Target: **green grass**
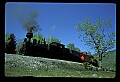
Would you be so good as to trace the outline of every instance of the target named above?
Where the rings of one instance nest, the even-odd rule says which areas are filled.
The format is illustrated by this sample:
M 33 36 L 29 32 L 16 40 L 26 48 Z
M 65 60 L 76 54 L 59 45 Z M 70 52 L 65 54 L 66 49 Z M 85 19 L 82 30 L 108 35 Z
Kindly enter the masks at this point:
M 115 72 L 111 72 L 99 71 L 84 71 L 72 70 L 68 69 L 70 70 L 66 69 L 56 69 L 46 70 L 42 70 L 28 69 L 22 69 L 18 68 L 20 69 L 16 68 L 15 69 L 11 68 L 13 69 L 5 69 L 5 76 L 10 77 L 21 77 L 26 76 L 41 77 L 68 77 L 83 78 L 114 78 L 115 76 Z
M 103 57 L 103 67 L 106 68 L 114 70 L 116 69 L 116 51 L 111 51 L 113 52 L 109 52 L 108 55 L 109 56 Z
M 85 69 L 83 64 L 77 63 L 76 62 L 64 61 L 53 59 L 38 57 L 23 56 L 19 55 L 11 54 L 6 54 L 5 57 L 5 76 L 8 77 L 22 77 L 26 76 L 41 77 L 67 77 L 84 78 L 114 78 L 116 75 L 116 73 L 111 71 L 89 71 Z M 103 61 L 103 66 L 107 68 L 113 68 L 113 70 L 116 66 L 115 60 L 116 56 L 116 53 L 114 52 L 112 52 L 109 56 L 104 58 Z
M 110 69 L 116 71 L 116 50 L 112 50 L 114 51 L 111 51 L 106 55 L 103 57 L 102 62 L 103 68 Z M 97 57 L 98 62 L 99 61 L 98 56 L 98 55 L 94 57 Z

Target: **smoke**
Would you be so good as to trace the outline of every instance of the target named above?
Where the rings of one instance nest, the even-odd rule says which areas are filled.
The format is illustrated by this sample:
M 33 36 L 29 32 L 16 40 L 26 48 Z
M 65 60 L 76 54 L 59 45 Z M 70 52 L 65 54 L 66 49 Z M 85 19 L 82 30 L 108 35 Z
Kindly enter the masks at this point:
M 15 5 L 17 6 L 13 8 L 15 16 L 16 16 L 18 20 L 21 24 L 24 30 L 28 32 L 36 32 L 41 30 L 41 28 L 39 28 L 39 25 L 37 19 L 39 15 L 39 12 L 38 11 L 34 9 L 35 10 L 31 10 L 30 7 L 24 4 L 20 5 Z
M 37 18 L 39 14 L 38 11 L 32 11 L 34 12 L 29 12 L 28 17 L 26 18 L 22 18 L 21 21 L 22 24 L 24 29 L 29 32 L 35 32 L 42 29 L 39 28 L 38 21 L 35 19 Z
M 34 11 L 35 12 L 30 12 L 29 15 L 30 16 L 22 21 L 23 26 L 26 30 L 30 32 L 34 31 L 38 31 L 39 29 L 38 30 L 39 26 L 37 20 L 34 20 L 37 18 L 38 14 L 38 12 Z

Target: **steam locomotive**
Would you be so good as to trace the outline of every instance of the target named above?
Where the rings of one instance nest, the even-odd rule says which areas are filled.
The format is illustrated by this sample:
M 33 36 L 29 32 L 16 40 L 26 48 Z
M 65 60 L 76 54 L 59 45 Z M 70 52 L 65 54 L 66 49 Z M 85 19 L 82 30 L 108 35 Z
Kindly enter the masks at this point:
M 98 67 L 98 63 L 96 59 L 93 58 L 95 57 L 88 55 L 87 56 L 87 52 L 79 52 L 72 50 L 71 50 L 67 48 L 66 49 L 64 44 L 56 43 L 58 42 L 53 42 L 49 44 L 46 44 L 45 37 L 40 43 L 40 39 L 37 43 L 37 40 L 35 39 L 33 39 L 33 43 L 30 42 L 32 41 L 30 41 L 33 36 L 33 33 L 32 32 L 28 32 L 26 36 L 27 38 L 24 39 L 24 43 L 23 46 L 20 51 L 23 52 L 21 53 L 27 56 L 43 57 L 57 59 L 72 61 L 76 62 L 80 62 L 80 63 L 84 62 L 88 62 L 92 64 L 93 65 Z M 93 61 L 91 60 L 94 59 Z

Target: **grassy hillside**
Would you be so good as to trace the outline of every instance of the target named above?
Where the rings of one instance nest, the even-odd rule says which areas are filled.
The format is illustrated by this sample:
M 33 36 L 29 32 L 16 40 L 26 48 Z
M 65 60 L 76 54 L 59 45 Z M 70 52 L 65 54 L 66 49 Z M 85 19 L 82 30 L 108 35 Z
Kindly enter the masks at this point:
M 105 55 L 104 54 L 102 62 L 103 68 L 111 69 L 112 70 L 116 70 L 116 50 L 112 50 L 114 51 L 107 52 L 109 53 Z M 95 56 L 99 62 L 98 56 L 99 55 Z
M 85 78 L 114 78 L 115 76 L 115 72 L 107 71 L 108 72 L 104 71 L 89 71 L 85 69 L 84 70 L 84 65 L 81 63 L 74 62 L 61 60 L 53 59 L 44 58 L 40 57 L 36 57 L 24 56 L 13 54 L 5 54 L 5 76 L 16 77 L 30 76 L 37 77 L 68 77 Z
M 25 56 L 13 54 L 5 54 L 5 68 L 27 68 L 39 70 L 44 69 L 44 70 L 55 69 L 61 68 L 62 69 L 69 69 L 80 70 L 84 70 L 84 67 L 82 63 L 80 63 L 68 61 L 55 59 L 52 59 L 40 57 L 35 57 Z

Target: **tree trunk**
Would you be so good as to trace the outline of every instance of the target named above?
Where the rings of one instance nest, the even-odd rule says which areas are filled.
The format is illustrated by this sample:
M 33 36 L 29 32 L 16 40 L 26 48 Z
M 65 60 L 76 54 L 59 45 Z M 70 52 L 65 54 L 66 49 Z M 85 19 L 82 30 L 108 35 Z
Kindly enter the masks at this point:
M 102 54 L 99 54 L 99 68 L 102 68 Z
M 99 61 L 99 68 L 102 68 L 102 61 Z

